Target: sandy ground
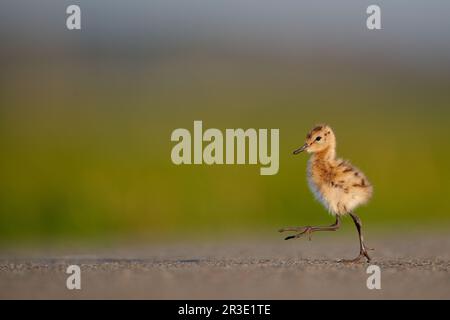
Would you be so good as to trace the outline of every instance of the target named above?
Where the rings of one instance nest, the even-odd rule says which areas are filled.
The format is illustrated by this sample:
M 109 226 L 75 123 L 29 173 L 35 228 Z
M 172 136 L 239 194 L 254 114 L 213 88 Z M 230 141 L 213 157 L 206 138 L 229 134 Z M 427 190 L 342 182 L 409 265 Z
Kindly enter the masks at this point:
M 123 246 L 114 248 L 14 250 L 3 250 L 0 254 L 0 299 L 23 298 L 41 299 L 50 298 L 75 299 L 90 298 L 187 299 L 340 299 L 354 298 L 359 299 L 391 299 L 395 298 L 416 299 L 450 299 L 450 235 L 418 235 L 400 236 L 372 235 L 368 244 L 377 249 L 373 253 L 373 263 L 381 267 L 381 290 L 369 290 L 366 285 L 368 264 L 349 265 L 336 262 L 340 258 L 352 258 L 358 252 L 358 244 L 354 236 L 333 234 L 314 235 L 311 242 L 306 239 L 285 241 L 277 234 L 267 239 L 236 239 L 229 241 L 204 242 L 200 241 L 182 243 Z M 81 268 L 81 290 L 67 290 L 65 269 L 71 264 L 78 264 Z

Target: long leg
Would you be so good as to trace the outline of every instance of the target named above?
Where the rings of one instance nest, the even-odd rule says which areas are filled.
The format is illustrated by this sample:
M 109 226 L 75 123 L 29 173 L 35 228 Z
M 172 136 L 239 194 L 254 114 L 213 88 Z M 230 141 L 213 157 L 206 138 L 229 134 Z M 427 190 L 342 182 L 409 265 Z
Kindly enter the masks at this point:
M 362 232 L 362 223 L 360 219 L 356 214 L 352 213 L 350 213 L 350 215 L 353 221 L 354 222 L 358 232 L 360 245 L 360 251 L 359 256 L 352 260 L 344 260 L 344 262 L 357 262 L 364 258 L 365 257 L 369 263 L 371 260 L 371 258 L 368 253 L 364 243 L 364 240 Z
M 335 223 L 329 226 L 319 226 L 315 227 L 313 226 L 293 227 L 289 227 L 280 229 L 279 232 L 291 231 L 298 232 L 298 233 L 292 236 L 289 236 L 284 239 L 286 240 L 299 238 L 306 233 L 306 235 L 307 233 L 310 241 L 311 239 L 311 235 L 313 232 L 320 231 L 334 231 L 340 228 L 340 221 L 339 216 L 336 215 L 336 219 Z

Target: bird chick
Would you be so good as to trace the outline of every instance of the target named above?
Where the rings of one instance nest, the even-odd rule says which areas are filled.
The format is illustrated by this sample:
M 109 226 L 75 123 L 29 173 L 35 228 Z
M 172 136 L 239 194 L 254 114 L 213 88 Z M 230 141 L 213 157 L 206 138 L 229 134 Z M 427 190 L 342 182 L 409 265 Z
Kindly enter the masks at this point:
M 340 217 L 349 214 L 354 222 L 359 234 L 360 249 L 360 253 L 357 258 L 350 260 L 343 260 L 346 262 L 355 262 L 359 261 L 365 257 L 369 261 L 371 260 L 363 240 L 361 219 L 352 211 L 359 206 L 368 202 L 372 195 L 373 187 L 362 172 L 347 161 L 336 158 L 336 138 L 332 129 L 326 125 L 317 125 L 307 134 L 305 144 L 293 152 L 295 155 L 305 151 L 312 154 L 308 162 L 307 175 L 309 187 L 316 197 L 337 220 L 332 226 L 320 227 L 307 226 L 301 227 L 290 227 L 279 230 L 280 232 L 289 231 L 299 232 L 295 235 L 285 238 L 285 240 L 298 238 L 305 234 L 310 237 L 312 232 L 319 231 L 336 231 L 340 226 Z

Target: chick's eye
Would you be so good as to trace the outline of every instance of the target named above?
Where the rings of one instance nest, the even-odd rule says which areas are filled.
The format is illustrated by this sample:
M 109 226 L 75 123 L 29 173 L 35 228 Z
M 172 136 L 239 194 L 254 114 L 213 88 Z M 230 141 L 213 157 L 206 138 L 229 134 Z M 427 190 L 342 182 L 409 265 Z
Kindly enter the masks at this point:
M 314 140 L 319 141 L 321 140 L 321 136 L 317 136 L 319 137 L 315 137 L 317 138 Z

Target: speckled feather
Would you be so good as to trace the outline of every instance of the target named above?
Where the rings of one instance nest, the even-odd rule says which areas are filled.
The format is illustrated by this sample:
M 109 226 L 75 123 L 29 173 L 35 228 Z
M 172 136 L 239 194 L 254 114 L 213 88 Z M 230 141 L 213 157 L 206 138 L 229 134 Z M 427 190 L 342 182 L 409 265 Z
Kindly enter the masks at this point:
M 372 186 L 362 171 L 355 167 L 348 161 L 336 158 L 336 138 L 331 128 L 326 125 L 315 126 L 307 135 L 306 140 L 306 151 L 312 155 L 308 162 L 307 176 L 309 186 L 315 196 L 329 211 L 333 215 L 337 215 L 341 216 L 350 213 L 359 206 L 366 203 L 371 198 L 373 190 Z M 320 137 L 319 142 L 316 137 Z

